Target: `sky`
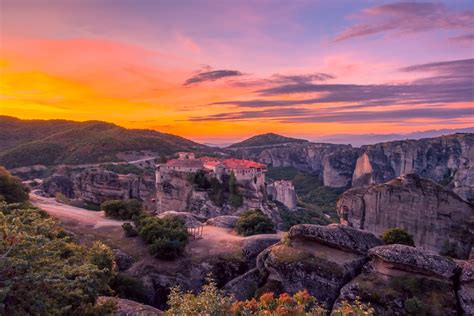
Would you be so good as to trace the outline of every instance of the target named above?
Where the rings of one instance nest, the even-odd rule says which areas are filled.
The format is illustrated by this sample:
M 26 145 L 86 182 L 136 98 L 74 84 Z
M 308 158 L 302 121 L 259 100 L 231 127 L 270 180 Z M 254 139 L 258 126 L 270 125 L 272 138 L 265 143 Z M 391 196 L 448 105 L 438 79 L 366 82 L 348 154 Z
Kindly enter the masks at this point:
M 440 2 L 347 1 L 343 0 L 324 1 L 174 0 L 1 0 L 0 5 L 0 114 L 29 119 L 103 120 L 130 128 L 147 128 L 175 134 L 202 142 L 219 142 L 242 139 L 257 134 L 271 132 L 310 139 L 335 134 L 402 133 L 438 129 L 460 129 L 474 125 L 474 2 L 456 0 Z

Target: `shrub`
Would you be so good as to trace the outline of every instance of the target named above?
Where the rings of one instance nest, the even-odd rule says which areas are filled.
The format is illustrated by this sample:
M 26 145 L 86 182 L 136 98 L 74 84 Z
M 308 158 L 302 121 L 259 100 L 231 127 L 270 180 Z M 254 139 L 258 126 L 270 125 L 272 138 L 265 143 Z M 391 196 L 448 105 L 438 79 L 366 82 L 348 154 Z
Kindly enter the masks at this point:
M 126 237 L 134 237 L 138 235 L 138 233 L 133 225 L 129 223 L 124 223 L 122 226 L 123 229 Z
M 236 230 L 239 235 L 247 236 L 259 234 L 273 233 L 275 232 L 275 228 L 274 224 L 271 219 L 264 214 L 261 210 L 257 209 L 254 210 L 250 210 L 246 212 L 240 217 L 236 223 Z
M 135 223 L 139 235 L 146 243 L 150 244 L 150 253 L 154 256 L 163 259 L 173 259 L 183 253 L 188 240 L 188 233 L 184 221 L 178 218 L 174 217 L 159 218 L 145 215 L 141 215 L 140 217 L 136 218 Z
M 143 303 L 147 303 L 148 301 L 147 293 L 142 281 L 136 278 L 127 275 L 123 273 L 119 273 L 114 276 L 110 283 L 110 286 L 117 296 L 123 298 L 129 299 Z
M 411 246 L 415 246 L 414 241 L 412 235 L 411 235 L 404 230 L 400 228 L 393 228 L 384 232 L 384 233 L 380 238 L 387 244 L 401 244 Z
M 4 200 L 8 203 L 20 203 L 24 202 L 28 200 L 28 192 L 26 187 L 24 187 L 20 179 L 11 175 L 4 167 L 0 166 L 0 200 Z
M 423 303 L 415 297 L 414 297 L 407 299 L 404 304 L 405 311 L 410 315 L 425 315 L 426 313 L 426 309 Z
M 201 292 L 196 295 L 190 292 L 182 292 L 179 287 L 173 287 L 168 297 L 168 302 L 169 308 L 165 314 L 170 315 L 215 315 L 215 316 L 228 314 L 228 312 L 233 302 L 233 299 L 217 288 L 217 285 L 213 279 L 208 276 L 206 280 L 206 283 L 202 288 Z
M 125 220 L 129 220 L 141 213 L 141 203 L 137 200 L 131 199 L 129 200 L 113 200 L 107 201 L 101 204 L 101 209 L 105 212 L 106 216 L 117 219 Z
M 19 209 L 17 204 L 13 205 L 0 204 L 0 225 L 3 229 L 4 238 L 0 238 L 0 287 L 1 291 L 0 304 L 0 314 L 5 315 L 103 315 L 111 310 L 102 306 L 94 306 L 98 295 L 110 295 L 109 284 L 113 267 L 113 262 L 110 257 L 110 249 L 101 244 L 96 244 L 89 249 L 73 242 L 56 223 L 57 222 L 38 209 Z

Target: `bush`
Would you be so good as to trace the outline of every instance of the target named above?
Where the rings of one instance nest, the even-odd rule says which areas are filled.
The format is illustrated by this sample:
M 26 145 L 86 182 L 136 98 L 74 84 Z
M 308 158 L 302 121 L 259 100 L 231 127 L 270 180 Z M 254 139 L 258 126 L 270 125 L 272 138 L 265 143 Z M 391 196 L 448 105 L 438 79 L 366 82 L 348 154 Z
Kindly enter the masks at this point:
M 20 179 L 11 175 L 4 167 L 0 166 L 0 200 L 4 200 L 8 203 L 20 203 L 24 202 L 28 200 L 28 192 L 26 187 L 24 187 Z
M 148 299 L 146 290 L 141 280 L 127 275 L 123 273 L 117 273 L 111 281 L 110 286 L 115 293 L 118 297 L 132 300 L 137 301 L 143 303 L 148 303 Z
M 19 209 L 18 204 L 10 205 L 0 203 L 0 225 L 3 229 L 4 238 L 0 238 L 0 314 L 5 315 L 104 315 L 111 312 L 109 308 L 94 305 L 99 295 L 110 295 L 109 283 L 112 275 L 113 263 L 110 250 L 102 244 L 95 244 L 89 249 L 73 242 L 56 223 L 53 219 L 43 212 L 37 209 Z
M 401 244 L 411 246 L 415 246 L 414 241 L 412 235 L 411 235 L 404 230 L 400 228 L 393 228 L 384 232 L 384 233 L 380 238 L 387 244 Z
M 138 233 L 133 225 L 129 223 L 124 223 L 122 226 L 123 229 L 126 237 L 135 237 L 139 234 Z
M 174 217 L 159 218 L 145 215 L 143 215 L 135 219 L 135 226 L 137 227 L 138 235 L 143 240 L 150 245 L 150 254 L 158 258 L 168 260 L 173 259 L 183 253 L 188 240 L 188 233 L 184 221 L 178 218 Z
M 264 214 L 260 209 L 256 209 L 254 210 L 250 210 L 246 212 L 240 217 L 236 223 L 236 230 L 239 235 L 247 236 L 259 234 L 275 233 L 275 228 L 274 224 L 271 219 Z
M 125 220 L 129 220 L 136 216 L 140 215 L 142 208 L 141 203 L 137 200 L 131 199 L 129 200 L 113 200 L 107 201 L 101 204 L 101 209 L 105 212 L 106 216 L 111 218 Z

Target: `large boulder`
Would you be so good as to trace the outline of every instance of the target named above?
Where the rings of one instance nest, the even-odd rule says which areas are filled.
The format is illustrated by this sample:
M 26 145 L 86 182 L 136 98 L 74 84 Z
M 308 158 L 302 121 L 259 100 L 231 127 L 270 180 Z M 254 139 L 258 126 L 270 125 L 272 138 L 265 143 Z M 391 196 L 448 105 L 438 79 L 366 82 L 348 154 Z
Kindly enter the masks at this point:
M 225 228 L 234 228 L 239 218 L 238 216 L 226 215 L 222 215 L 224 216 L 218 216 L 207 220 L 206 223 L 208 225 Z
M 258 235 L 250 236 L 245 238 L 242 244 L 242 252 L 243 256 L 249 264 L 251 266 L 255 266 L 257 256 L 264 250 L 269 247 L 277 243 L 281 240 L 281 236 L 277 234 L 262 234 Z
M 459 269 L 453 259 L 427 253 L 413 247 L 402 245 L 389 245 L 385 246 L 379 246 L 369 250 L 370 261 L 364 267 L 362 273 L 352 280 L 341 289 L 339 297 L 335 303 L 335 307 L 340 306 L 343 301 L 354 302 L 357 298 L 364 303 L 370 303 L 377 315 L 457 315 L 456 286 L 454 281 Z
M 114 297 L 100 296 L 97 300 L 97 304 L 104 304 L 108 302 L 112 302 L 116 306 L 116 310 L 114 315 L 119 316 L 139 315 L 154 316 L 158 316 L 163 315 L 163 312 L 160 310 L 151 306 L 139 303 L 131 300 L 120 298 Z
M 222 289 L 229 294 L 233 295 L 236 299 L 240 300 L 244 300 L 252 298 L 256 293 L 257 289 L 262 286 L 266 278 L 266 273 L 262 273 L 259 269 L 255 268 L 250 270 L 244 274 L 228 282 Z
M 269 291 L 294 293 L 302 289 L 307 289 L 310 294 L 315 296 L 319 302 L 324 303 L 329 308 L 339 295 L 340 288 L 356 276 L 360 271 L 362 267 L 368 260 L 367 251 L 372 247 L 383 243 L 370 233 L 339 225 L 330 226 L 308 225 L 296 225 L 289 230 L 288 237 L 281 242 L 266 249 L 257 257 L 257 267 L 261 273 L 267 273 L 268 277 L 264 285 L 258 289 L 260 293 Z
M 474 260 L 467 261 L 462 261 L 459 265 L 461 269 L 461 272 L 459 280 L 459 287 L 457 292 L 460 305 L 465 315 L 474 315 Z
M 406 174 L 384 184 L 379 184 L 368 187 L 351 189 L 342 194 L 337 203 L 337 210 L 341 223 L 379 235 L 391 228 L 398 227 L 404 229 L 414 237 L 415 245 L 419 248 L 437 253 L 441 252 L 462 259 L 467 259 L 471 251 L 473 240 L 474 207 L 455 194 L 432 181 L 413 174 Z

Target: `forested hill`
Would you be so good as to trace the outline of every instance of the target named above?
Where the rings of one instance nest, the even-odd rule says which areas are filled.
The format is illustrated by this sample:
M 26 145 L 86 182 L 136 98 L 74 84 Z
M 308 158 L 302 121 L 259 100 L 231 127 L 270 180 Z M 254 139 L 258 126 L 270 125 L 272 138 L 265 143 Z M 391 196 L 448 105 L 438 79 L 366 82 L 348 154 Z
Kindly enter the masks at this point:
M 257 135 L 240 142 L 228 146 L 229 149 L 248 147 L 255 147 L 260 146 L 275 145 L 289 143 L 304 143 L 308 142 L 307 140 L 287 137 L 273 133 L 267 133 L 265 134 Z
M 175 135 L 157 132 L 153 130 L 137 129 L 128 129 L 109 123 L 98 121 L 77 122 L 64 120 L 22 120 L 12 117 L 0 116 L 0 165 L 4 165 L 8 168 L 38 164 L 48 165 L 92 163 L 118 160 L 116 154 L 121 152 L 130 151 L 151 150 L 159 154 L 169 154 L 179 151 L 186 151 L 191 150 L 195 151 L 206 150 L 205 146 Z

